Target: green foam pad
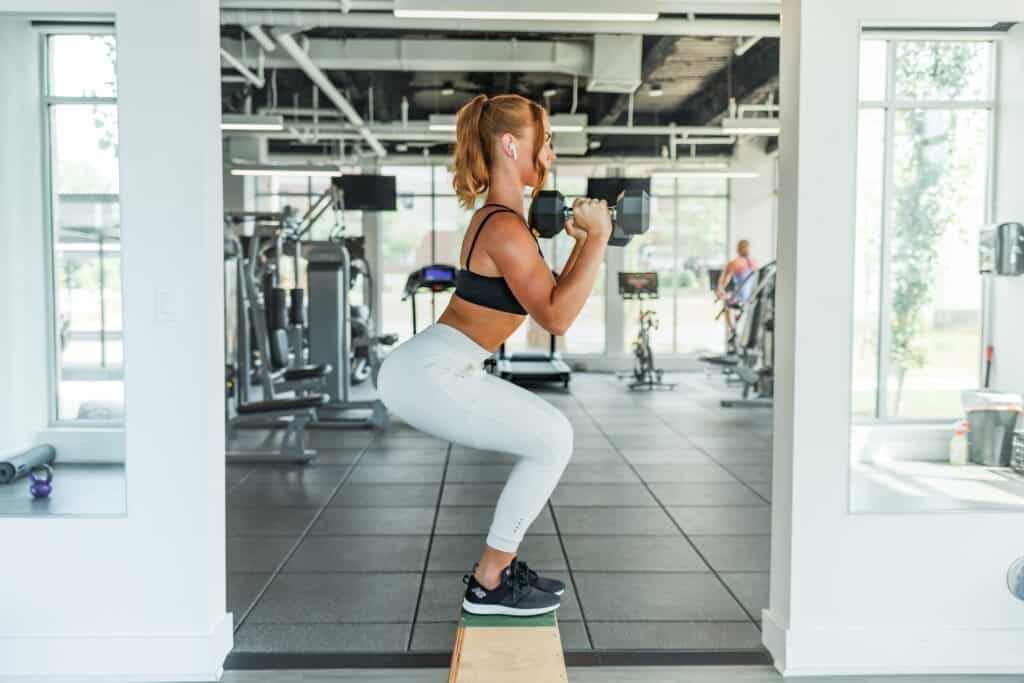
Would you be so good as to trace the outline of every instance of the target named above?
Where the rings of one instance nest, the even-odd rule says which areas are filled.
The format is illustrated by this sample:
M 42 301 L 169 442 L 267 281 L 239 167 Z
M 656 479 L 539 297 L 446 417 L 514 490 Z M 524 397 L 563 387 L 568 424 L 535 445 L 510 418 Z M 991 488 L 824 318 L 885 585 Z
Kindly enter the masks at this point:
M 509 627 L 555 627 L 557 623 L 555 611 L 542 615 L 527 617 L 523 617 L 500 615 L 474 615 L 463 611 L 459 625 L 462 628 Z

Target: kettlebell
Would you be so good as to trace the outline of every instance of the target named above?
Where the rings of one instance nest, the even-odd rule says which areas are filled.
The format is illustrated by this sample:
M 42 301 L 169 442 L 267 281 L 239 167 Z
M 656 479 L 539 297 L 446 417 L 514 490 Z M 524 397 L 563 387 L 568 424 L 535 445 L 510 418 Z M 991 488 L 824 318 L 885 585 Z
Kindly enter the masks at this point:
M 30 492 L 34 499 L 48 498 L 52 491 L 53 470 L 51 466 L 43 464 L 35 466 L 31 469 L 29 476 L 31 482 L 30 487 Z

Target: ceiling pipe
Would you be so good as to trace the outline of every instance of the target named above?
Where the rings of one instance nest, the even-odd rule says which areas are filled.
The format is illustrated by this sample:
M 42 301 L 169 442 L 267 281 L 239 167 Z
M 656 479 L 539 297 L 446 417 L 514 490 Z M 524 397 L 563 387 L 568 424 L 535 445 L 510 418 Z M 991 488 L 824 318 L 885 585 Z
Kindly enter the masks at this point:
M 664 18 L 653 21 L 613 22 L 575 21 L 547 21 L 540 24 L 534 21 L 430 19 L 401 19 L 385 12 L 354 12 L 346 14 L 336 11 L 273 11 L 221 10 L 221 25 L 262 25 L 293 29 L 308 28 L 351 28 L 422 31 L 480 31 L 511 33 L 537 33 L 539 28 L 548 33 L 587 34 L 622 34 L 700 36 L 746 36 L 779 37 L 780 25 L 777 18 L 753 19 L 710 19 L 696 18 L 692 21 L 684 19 Z
M 272 52 L 276 49 L 276 45 L 274 42 L 259 25 L 250 25 L 245 27 L 245 29 L 259 44 L 266 52 Z
M 731 156 L 719 155 L 710 155 L 689 159 L 672 160 L 657 156 L 631 156 L 612 155 L 600 156 L 559 157 L 556 163 L 557 167 L 584 165 L 592 165 L 597 162 L 611 166 L 648 166 L 662 170 L 693 170 L 726 168 L 732 161 Z M 271 154 L 265 164 L 286 163 L 290 164 L 299 163 L 311 164 L 326 163 L 337 165 L 350 163 L 357 164 L 356 160 L 340 160 L 336 158 L 313 158 L 299 154 Z M 420 153 L 395 154 L 388 157 L 386 164 L 390 166 L 423 165 L 425 156 L 421 152 Z M 447 161 L 450 155 L 438 153 L 425 158 L 438 162 Z M 232 160 L 232 164 L 246 164 L 245 160 Z
M 761 40 L 761 35 L 755 35 L 741 42 L 734 50 L 734 54 L 737 56 L 742 56 Z
M 425 121 L 409 121 L 406 128 L 400 123 L 378 124 L 371 126 L 363 125 L 332 125 L 319 127 L 318 136 L 322 139 L 359 139 L 364 132 L 372 134 L 377 140 L 390 141 L 419 141 L 454 142 L 455 132 L 431 130 Z M 586 126 L 582 132 L 589 135 L 616 136 L 675 136 L 679 144 L 731 144 L 736 135 L 717 126 L 640 126 L 630 127 L 616 126 Z M 247 131 L 236 134 L 258 136 L 273 139 L 289 139 L 294 136 L 282 132 Z M 293 114 L 291 109 L 261 109 L 260 114 Z M 750 132 L 752 136 L 772 137 L 776 134 L 770 130 L 762 133 Z M 295 126 L 308 125 L 308 122 L 289 119 L 286 124 Z
M 289 54 L 312 81 L 318 87 L 358 130 L 360 135 L 379 157 L 385 157 L 388 153 L 381 143 L 368 128 L 360 115 L 327 77 L 309 58 L 296 42 L 292 36 L 288 34 L 274 32 L 274 36 L 279 45 Z
M 667 125 L 635 125 L 631 127 L 616 125 L 605 126 L 597 125 L 586 125 L 581 132 L 593 135 L 607 135 L 611 136 L 632 135 L 660 136 L 673 135 L 681 136 L 731 137 L 735 134 L 718 126 L 682 126 L 669 124 Z M 404 120 L 406 121 L 378 122 L 369 128 L 374 134 L 433 133 L 442 134 L 449 131 L 430 131 L 429 121 L 419 120 Z M 308 117 L 313 116 L 315 110 L 308 108 L 279 107 L 275 108 L 262 107 L 257 112 L 262 115 L 282 115 L 290 117 L 297 115 Z M 316 116 L 323 118 L 339 117 L 339 112 L 327 109 L 316 110 Z M 348 125 L 340 125 L 327 129 L 336 132 L 358 132 L 358 128 Z M 772 136 L 772 133 L 764 133 L 765 136 Z
M 220 51 L 222 59 L 238 72 L 250 83 L 258 89 L 262 89 L 265 84 L 265 80 L 253 72 L 224 48 L 221 48 Z

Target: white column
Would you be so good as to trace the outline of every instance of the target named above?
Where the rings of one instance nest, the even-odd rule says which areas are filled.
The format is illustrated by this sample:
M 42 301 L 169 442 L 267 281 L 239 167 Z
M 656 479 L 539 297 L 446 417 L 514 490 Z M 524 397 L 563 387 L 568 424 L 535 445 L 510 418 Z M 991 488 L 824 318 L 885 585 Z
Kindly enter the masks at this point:
M 225 509 L 224 468 L 222 171 L 219 66 L 219 5 L 213 0 L 178 0 L 170 4 L 126 0 L 2 0 L 0 16 L 15 14 L 95 17 L 108 12 L 117 29 L 123 296 L 126 398 L 127 516 L 116 518 L 3 519 L 3 579 L 0 583 L 0 680 L 216 681 L 232 644 L 232 620 L 225 608 Z M 42 287 L 38 272 L 11 282 L 12 273 L 3 271 L 0 310 L 9 310 L 13 299 Z M 4 184 L 24 173 L 26 184 L 43 180 L 4 145 L 0 168 Z M 42 116 L 38 98 L 21 99 L 22 91 L 9 81 L 10 71 L 0 64 L 0 88 L 34 116 Z M 0 336 L 0 359 L 18 351 L 13 339 L 28 338 L 43 346 L 42 330 L 5 330 Z M 18 129 L 32 145 L 19 144 L 18 152 L 29 152 L 35 169 L 42 157 L 41 136 Z M 42 223 L 13 225 L 0 222 L 0 235 L 21 231 L 41 241 Z M 23 362 L 20 368 L 5 364 L 0 376 L 12 371 L 27 380 L 33 369 Z M 40 73 L 18 59 L 26 75 Z M 31 49 L 38 54 L 40 44 L 33 34 Z M 36 378 L 35 392 L 43 392 L 42 378 Z
M 858 61 L 861 24 L 869 21 L 932 24 L 978 21 L 1022 21 L 1024 8 L 1017 0 L 977 0 L 969 4 L 911 0 L 860 0 L 856 3 L 837 3 L 832 0 L 783 0 L 781 194 L 776 302 L 776 393 L 773 489 L 773 528 L 770 607 L 763 615 L 765 643 L 786 675 L 1024 673 L 1024 605 L 1008 593 L 1005 571 L 1023 552 L 1019 513 L 849 514 L 850 447 L 850 384 L 858 103 Z M 1005 152 L 1024 156 L 1020 146 Z

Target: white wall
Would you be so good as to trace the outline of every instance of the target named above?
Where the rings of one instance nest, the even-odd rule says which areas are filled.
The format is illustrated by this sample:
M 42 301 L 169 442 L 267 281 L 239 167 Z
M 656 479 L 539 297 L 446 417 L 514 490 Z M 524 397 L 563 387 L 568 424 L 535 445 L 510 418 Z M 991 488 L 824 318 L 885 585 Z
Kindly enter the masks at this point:
M 773 260 L 776 254 L 776 218 L 778 210 L 775 191 L 776 159 L 764 152 L 764 138 L 743 139 L 737 146 L 735 158 L 736 165 L 758 172 L 758 178 L 729 179 L 729 236 L 728 241 L 730 257 L 734 256 L 736 243 L 743 238 L 751 241 L 751 257 L 758 266 Z
M 903 673 L 1024 672 L 1024 605 L 1007 592 L 1005 574 L 1013 560 L 1024 554 L 1020 513 L 978 513 L 855 515 L 849 514 L 850 396 L 859 26 L 865 20 L 920 21 L 1023 20 L 1024 6 L 1017 0 L 977 0 L 971 3 L 937 3 L 930 0 L 861 0 L 851 4 L 828 0 L 785 0 L 783 5 L 781 170 L 777 307 L 777 353 L 771 604 L 764 614 L 764 639 L 781 671 L 789 675 Z M 1024 155 L 1019 142 L 1003 139 L 1007 154 Z
M 48 421 L 47 390 L 47 310 L 45 292 L 43 193 L 41 181 L 43 174 L 39 143 L 43 136 L 40 109 L 39 60 L 38 44 L 27 20 L 11 20 L 0 20 L 0 86 L 6 94 L 0 100 L 0 245 L 0 283 L 3 293 L 0 298 L 0 388 L 0 450 L 20 450 L 32 444 L 36 431 L 44 428 Z
M 230 616 L 225 613 L 225 577 L 223 370 L 220 111 L 217 2 L 213 0 L 138 2 L 134 0 L 0 0 L 0 11 L 116 14 L 118 37 L 120 160 L 126 387 L 128 516 L 117 519 L 69 518 L 0 520 L 5 549 L 0 600 L 0 681 L 32 676 L 57 680 L 215 680 L 232 641 Z M 0 280 L 0 380 L 2 409 L 27 399 L 17 366 L 27 345 L 43 345 L 35 335 L 9 333 L 6 323 L 17 319 L 18 300 L 43 285 L 38 261 L 8 268 L 16 257 L 5 248 L 20 233 L 41 235 L 35 200 L 26 198 L 16 221 L 3 214 Z M 18 43 L 6 35 L 0 40 L 1 116 L 0 186 L 9 186 L 0 205 L 7 206 L 13 193 L 31 197 L 42 174 L 34 170 L 41 138 L 30 129 L 12 128 L 9 118 L 17 107 L 39 113 L 38 96 L 19 87 L 17 76 L 39 75 L 21 59 L 7 59 Z M 39 416 L 4 410 L 0 420 L 34 422 Z M 157 300 L 165 302 L 165 314 L 157 315 Z
M 1024 222 L 1024 195 L 1020 186 L 1024 171 L 1024 157 L 1020 154 L 1024 147 L 1024 25 L 1018 25 L 1010 32 L 1010 38 L 1001 45 L 1000 96 L 997 113 L 996 180 L 994 221 L 999 222 Z M 991 340 L 995 349 L 992 377 L 993 387 L 1000 390 L 1024 393 L 1024 354 L 1019 352 L 1024 338 L 1024 277 L 992 277 Z

